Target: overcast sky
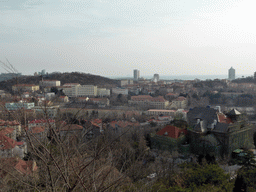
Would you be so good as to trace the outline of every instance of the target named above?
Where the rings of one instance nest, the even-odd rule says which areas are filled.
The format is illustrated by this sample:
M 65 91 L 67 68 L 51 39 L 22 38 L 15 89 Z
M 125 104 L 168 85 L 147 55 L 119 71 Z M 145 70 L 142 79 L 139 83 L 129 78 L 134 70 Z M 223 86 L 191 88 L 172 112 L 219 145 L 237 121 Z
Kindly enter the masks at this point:
M 252 0 L 0 0 L 0 60 L 4 62 L 6 57 L 15 67 L 18 71 L 24 74 L 32 74 L 43 69 L 49 72 L 57 71 L 64 72 L 78 71 L 105 76 L 132 76 L 133 69 L 139 69 L 142 76 L 157 74 L 164 75 L 203 75 L 226 74 L 231 66 L 236 69 L 236 74 L 252 74 L 256 69 L 256 30 L 255 23 L 256 13 L 255 9 L 256 1 Z M 6 72 L 1 67 L 0 72 Z

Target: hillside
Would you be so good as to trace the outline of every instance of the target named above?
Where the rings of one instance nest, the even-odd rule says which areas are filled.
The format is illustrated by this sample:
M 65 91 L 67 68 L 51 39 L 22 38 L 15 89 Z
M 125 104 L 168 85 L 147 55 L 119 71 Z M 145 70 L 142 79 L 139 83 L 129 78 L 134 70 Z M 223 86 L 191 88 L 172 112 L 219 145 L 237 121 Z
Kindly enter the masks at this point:
M 118 80 L 115 80 L 100 76 L 90 74 L 75 72 L 71 72 L 73 73 L 56 73 L 47 75 L 43 77 L 44 80 L 60 80 L 62 85 L 66 83 L 78 83 L 82 85 L 96 85 L 99 87 L 104 87 L 108 88 L 115 87 L 118 85 Z M 0 84 L 0 90 L 1 90 L 11 91 L 12 86 L 18 83 L 19 84 L 37 84 L 38 86 L 40 79 L 41 81 L 43 76 L 23 76 L 21 77 L 20 77 L 4 81 L 3 80 Z

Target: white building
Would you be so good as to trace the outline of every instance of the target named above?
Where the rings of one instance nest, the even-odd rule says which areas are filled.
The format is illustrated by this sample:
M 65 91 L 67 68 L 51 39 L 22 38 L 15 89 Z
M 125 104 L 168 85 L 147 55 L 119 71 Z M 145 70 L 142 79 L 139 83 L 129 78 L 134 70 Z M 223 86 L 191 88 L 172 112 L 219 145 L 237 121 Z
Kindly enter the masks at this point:
M 110 90 L 105 88 L 97 88 L 97 96 L 103 97 L 110 96 Z
M 21 101 L 22 102 L 12 103 L 5 103 L 5 108 L 8 110 L 12 110 L 27 109 L 31 109 L 35 106 L 34 103 L 25 103 Z
M 91 96 L 97 96 L 97 86 L 91 85 L 79 85 L 75 87 L 74 86 L 75 90 L 73 89 L 75 92 L 76 97 Z
M 43 80 L 39 82 L 39 85 L 45 87 L 51 86 L 52 87 L 56 87 L 61 85 L 60 81 L 58 80 Z
M 98 87 L 93 85 L 89 85 L 71 84 L 66 84 L 62 86 L 57 88 L 60 90 L 62 89 L 66 96 L 71 97 L 91 97 L 102 96 L 100 97 L 106 96 L 110 96 L 110 90 L 105 88 L 96 88 Z
M 122 88 L 112 88 L 112 94 L 117 94 L 117 95 L 121 94 L 124 95 L 128 95 L 128 89 Z

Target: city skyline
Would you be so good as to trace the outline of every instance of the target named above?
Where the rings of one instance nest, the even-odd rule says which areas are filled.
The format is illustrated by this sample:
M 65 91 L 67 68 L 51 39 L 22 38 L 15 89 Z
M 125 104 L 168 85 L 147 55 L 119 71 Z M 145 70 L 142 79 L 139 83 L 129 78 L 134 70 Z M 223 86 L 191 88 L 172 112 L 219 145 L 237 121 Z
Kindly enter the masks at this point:
M 250 74 L 255 71 L 254 66 L 256 58 L 254 51 L 256 47 L 256 29 L 253 24 L 253 19 L 256 14 L 253 9 L 255 2 L 251 0 L 234 0 L 224 1 L 212 0 L 206 2 L 202 0 L 183 1 L 146 1 L 100 0 L 65 0 L 61 1 L 51 0 L 22 0 L 18 1 L 11 0 L 0 2 L 1 17 L 0 28 L 1 39 L 0 54 L 0 60 L 4 62 L 6 57 L 20 73 L 27 75 L 45 69 L 49 72 L 59 71 L 66 72 L 79 71 L 104 76 L 130 76 L 132 70 L 137 68 L 142 72 L 140 76 L 152 75 L 157 72 L 160 76 L 169 75 L 226 75 L 231 65 L 236 69 L 236 75 Z M 6 72 L 3 68 L 1 72 Z

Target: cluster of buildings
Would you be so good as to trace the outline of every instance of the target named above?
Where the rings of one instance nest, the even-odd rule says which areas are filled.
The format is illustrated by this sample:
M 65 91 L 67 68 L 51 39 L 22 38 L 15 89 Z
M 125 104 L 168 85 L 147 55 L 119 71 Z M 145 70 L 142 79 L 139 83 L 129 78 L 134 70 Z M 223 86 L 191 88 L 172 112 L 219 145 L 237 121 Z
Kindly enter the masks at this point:
M 153 132 L 150 135 L 151 147 L 166 150 L 176 150 L 184 154 L 193 153 L 197 155 L 208 155 L 219 157 L 230 156 L 234 150 L 242 148 L 251 148 L 253 143 L 252 138 L 252 126 L 240 112 L 234 109 L 227 112 L 222 112 L 220 108 L 200 107 L 196 102 L 201 100 L 196 98 L 206 90 L 213 95 L 224 89 L 236 90 L 240 89 L 253 90 L 255 86 L 252 84 L 241 85 L 227 80 L 216 80 L 212 81 L 209 88 L 198 80 L 178 82 L 165 81 L 161 81 L 156 73 L 151 81 L 140 78 L 140 74 L 137 69 L 134 73 L 134 79 L 126 79 L 120 80 L 118 87 L 114 87 L 110 89 L 100 87 L 93 85 L 81 85 L 78 83 L 69 83 L 62 85 L 59 80 L 41 80 L 38 85 L 19 84 L 12 87 L 14 93 L 21 93 L 20 99 L 15 99 L 15 102 L 5 102 L 5 108 L 10 112 L 19 109 L 31 110 L 38 114 L 43 113 L 47 113 L 47 118 L 41 119 L 30 118 L 24 125 L 24 129 L 21 129 L 21 124 L 15 121 L 0 121 L 0 162 L 9 160 L 13 165 L 22 164 L 31 173 L 38 169 L 35 162 L 22 160 L 26 155 L 29 149 L 26 142 L 25 137 L 30 137 L 35 143 L 47 141 L 51 135 L 51 128 L 55 129 L 58 136 L 67 142 L 84 142 L 90 139 L 97 137 L 106 132 L 110 132 L 116 134 L 120 134 L 127 130 L 132 128 L 146 130 L 150 127 L 158 127 L 159 131 Z M 98 106 L 90 110 L 88 115 L 89 108 L 82 111 L 82 115 L 88 119 L 76 123 L 64 121 L 56 122 L 55 119 L 58 113 L 69 114 L 74 109 L 63 106 L 61 107 L 55 107 L 52 98 L 55 98 L 58 104 L 69 103 L 69 98 L 81 107 L 82 104 Z M 107 123 L 102 118 L 107 114 L 113 114 L 117 112 L 121 112 L 115 118 L 114 114 Z M 121 102 L 120 110 L 114 110 L 116 106 L 112 106 L 112 102 L 119 99 Z M 239 93 L 233 92 L 226 92 L 226 95 L 232 97 L 239 97 Z M 53 88 L 62 94 L 56 98 L 55 93 L 51 92 Z M 231 79 L 235 77 L 231 69 L 230 75 Z M 15 162 L 11 158 L 19 158 Z M 44 90 L 44 94 L 39 93 Z M 196 107 L 191 107 L 193 103 Z M 143 121 L 139 118 L 145 118 Z M 104 111 L 105 115 L 101 115 Z M 122 100 L 123 97 L 127 98 Z
M 158 148 L 166 150 L 177 150 L 183 153 L 192 153 L 198 155 L 208 155 L 216 157 L 230 157 L 235 150 L 240 149 L 249 149 L 254 147 L 253 142 L 252 125 L 244 118 L 240 112 L 235 109 L 230 110 L 229 112 L 225 114 L 220 111 L 220 108 L 216 109 L 209 107 L 197 107 L 190 109 L 187 113 L 187 121 L 183 121 L 183 124 L 177 124 L 168 125 L 156 133 L 151 135 L 152 146 L 155 148 Z
M 25 155 L 27 152 L 27 143 L 24 141 L 19 141 L 18 138 L 22 133 L 21 125 L 19 122 L 15 121 L 8 121 L 0 120 L 0 158 L 6 158 L 17 157 L 22 159 Z
M 8 80 L 14 78 L 16 78 L 22 76 L 22 74 L 20 73 L 1 73 L 0 76 L 0 82 L 3 81 Z

